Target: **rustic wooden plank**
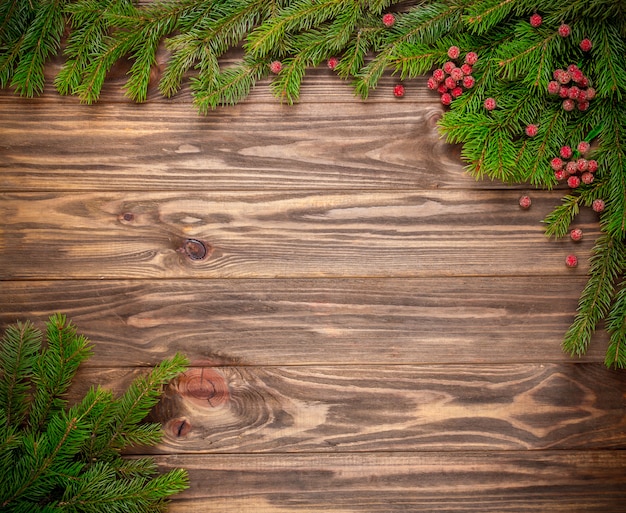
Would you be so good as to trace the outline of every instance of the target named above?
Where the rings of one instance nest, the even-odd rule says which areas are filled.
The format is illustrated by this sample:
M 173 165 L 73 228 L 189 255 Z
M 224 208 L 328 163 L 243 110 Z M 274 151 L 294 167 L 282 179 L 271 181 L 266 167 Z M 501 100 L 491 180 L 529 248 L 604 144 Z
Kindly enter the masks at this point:
M 95 356 L 84 365 L 97 367 L 154 365 L 166 354 L 182 351 L 197 365 L 247 365 L 356 364 L 566 362 L 570 358 L 561 351 L 562 338 L 573 317 L 586 277 L 534 277 L 379 279 L 246 280 L 12 281 L 3 282 L 0 298 L 0 327 L 21 319 L 33 319 L 40 327 L 52 312 L 63 311 L 95 345 Z M 603 362 L 607 341 L 606 333 L 602 330 L 596 334 L 584 361 Z
M 5 190 L 189 190 L 328 189 L 377 189 L 466 187 L 471 188 L 487 187 L 464 173 L 457 147 L 445 144 L 434 127 L 442 108 L 430 105 L 407 108 L 405 104 L 361 105 L 355 102 L 324 107 L 317 104 L 289 106 L 275 104 L 232 107 L 201 117 L 188 105 L 120 105 L 100 104 L 91 106 L 55 105 L 36 101 L 0 103 L 0 189 Z M 488 187 L 504 187 L 489 183 Z
M 157 193 L 8 193 L 0 195 L 4 226 L 0 260 L 3 279 L 136 278 L 418 277 L 455 276 L 584 275 L 588 268 L 588 255 L 593 235 L 597 235 L 596 218 L 588 208 L 581 220 L 590 235 L 580 246 L 568 240 L 548 241 L 540 221 L 560 200 L 559 192 L 537 192 L 532 210 L 521 211 L 516 191 L 448 191 L 421 192 L 295 192 L 221 193 L 199 192 Z M 196 261 L 188 256 L 188 239 L 200 240 L 206 247 L 206 257 Z M 578 269 L 568 269 L 563 265 L 567 253 L 577 250 L 581 261 Z M 200 256 L 196 250 L 190 256 Z
M 335 455 L 276 455 L 172 456 L 157 459 L 166 468 L 187 467 L 191 477 L 191 487 L 171 503 L 171 513 L 194 511 L 281 513 L 293 511 L 311 513 L 322 511 L 337 513 L 372 512 L 418 512 L 569 513 L 596 512 L 623 513 L 626 496 L 626 453 L 602 451 L 552 451 L 548 452 L 503 452 L 487 453 L 441 452 L 413 454 L 389 453 Z
M 606 369 L 602 364 L 523 364 L 473 365 L 368 365 L 261 367 L 193 367 L 167 387 L 161 402 L 153 411 L 150 418 L 163 424 L 166 435 L 162 443 L 148 452 L 177 454 L 188 453 L 245 452 L 352 452 L 461 450 L 626 449 L 626 403 L 622 392 L 626 385 L 626 374 Z M 117 390 L 123 389 L 137 373 L 136 369 L 83 369 L 74 392 L 79 398 L 93 382 Z

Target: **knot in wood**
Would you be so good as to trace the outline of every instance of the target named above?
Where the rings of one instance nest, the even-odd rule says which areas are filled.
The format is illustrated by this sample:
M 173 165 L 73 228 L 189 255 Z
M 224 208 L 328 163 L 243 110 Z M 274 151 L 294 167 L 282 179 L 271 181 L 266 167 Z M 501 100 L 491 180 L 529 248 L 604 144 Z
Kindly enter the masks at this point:
M 184 400 L 188 401 L 198 406 L 215 408 L 229 402 L 229 393 L 228 386 L 223 376 L 218 372 L 211 368 L 193 368 L 188 371 L 178 378 L 178 390 Z
M 192 260 L 201 260 L 205 258 L 209 252 L 207 247 L 204 242 L 196 239 L 186 239 L 183 244 L 183 250 L 186 256 Z

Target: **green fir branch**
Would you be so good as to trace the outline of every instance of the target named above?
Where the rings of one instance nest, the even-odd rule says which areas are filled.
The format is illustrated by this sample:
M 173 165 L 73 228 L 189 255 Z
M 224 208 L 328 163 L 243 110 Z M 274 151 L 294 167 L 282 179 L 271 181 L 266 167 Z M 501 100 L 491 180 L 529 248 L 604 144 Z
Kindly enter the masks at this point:
M 247 97 L 257 81 L 261 79 L 267 72 L 267 65 L 262 62 L 252 62 L 249 60 L 244 60 L 243 62 L 225 69 L 216 78 L 214 82 L 210 83 L 204 83 L 197 79 L 193 80 L 191 86 L 194 93 L 194 104 L 200 113 L 206 113 L 210 110 L 222 105 L 233 105 L 241 101 Z
M 30 323 L 18 324 L 7 329 L 0 347 L 0 362 L 5 366 L 0 382 L 0 456 L 0 510 L 10 512 L 84 511 L 97 512 L 147 512 L 164 510 L 167 498 L 189 486 L 187 472 L 179 469 L 160 474 L 153 459 L 126 460 L 121 457 L 120 448 L 130 444 L 143 443 L 155 444 L 163 435 L 158 424 L 142 423 L 147 411 L 157 400 L 165 381 L 184 369 L 187 360 L 179 354 L 155 367 L 147 377 L 139 378 L 121 398 L 115 400 L 111 392 L 93 386 L 83 399 L 69 409 L 64 409 L 64 401 L 55 402 L 64 392 L 75 374 L 75 365 L 84 359 L 89 343 L 64 316 L 57 314 L 50 317 L 46 325 L 46 348 L 41 347 L 42 334 Z M 44 419 L 35 426 L 21 423 L 14 412 L 10 421 L 6 414 L 7 410 L 17 411 L 10 404 L 22 391 L 15 393 L 17 382 L 28 383 L 27 400 L 19 399 L 30 411 L 30 419 Z M 104 459 L 91 447 L 104 441 Z
M 562 204 L 553 209 L 553 211 L 545 217 L 543 221 L 546 225 L 545 232 L 547 236 L 553 236 L 557 238 L 561 238 L 567 234 L 570 226 L 575 217 L 579 214 L 580 206 L 581 196 L 577 194 L 568 194 L 562 198 Z
M 621 284 L 617 293 L 611 310 L 607 318 L 607 330 L 610 335 L 609 345 L 606 354 L 605 363 L 607 367 L 626 368 L 626 280 L 622 280 Z
M 43 0 L 38 4 L 35 17 L 20 43 L 19 58 L 12 77 L 11 84 L 15 89 L 17 94 L 28 97 L 32 97 L 43 92 L 45 82 L 44 67 L 48 58 L 56 53 L 60 46 L 61 37 L 65 27 L 65 19 L 63 13 L 63 8 L 67 0 Z
M 0 354 L 0 369 L 2 373 L 0 380 L 0 404 L 3 410 L 5 424 L 19 426 L 23 420 L 29 405 L 28 399 L 30 388 L 29 380 L 33 377 L 33 370 L 37 360 L 37 355 L 41 347 L 42 337 L 31 322 L 27 322 L 8 327 L 1 341 L 3 350 Z
M 625 266 L 626 248 L 623 240 L 613 238 L 606 234 L 602 234 L 598 239 L 594 247 L 590 270 L 590 276 L 579 300 L 578 311 L 574 321 L 566 333 L 563 343 L 563 350 L 572 355 L 581 356 L 585 354 L 590 343 L 592 335 L 596 328 L 599 321 L 605 318 L 610 310 L 614 287 L 614 283 L 624 270 Z
M 92 349 L 88 340 L 83 336 L 77 335 L 75 327 L 62 315 L 56 314 L 51 316 L 47 324 L 46 339 L 48 344 L 36 362 L 33 371 L 33 382 L 37 387 L 34 393 L 29 422 L 30 429 L 35 432 L 39 431 L 51 416 L 63 408 L 66 402 L 63 396 L 66 392 L 80 364 L 91 355 Z

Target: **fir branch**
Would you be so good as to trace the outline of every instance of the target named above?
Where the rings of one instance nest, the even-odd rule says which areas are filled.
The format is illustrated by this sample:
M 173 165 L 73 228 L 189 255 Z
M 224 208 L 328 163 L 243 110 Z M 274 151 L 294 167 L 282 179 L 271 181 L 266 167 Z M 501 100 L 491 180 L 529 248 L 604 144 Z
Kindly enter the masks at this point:
M 166 67 L 158 88 L 164 95 L 169 97 L 178 92 L 183 78 L 186 72 L 197 63 L 202 75 L 200 79 L 203 89 L 207 90 L 219 72 L 217 60 L 228 48 L 239 44 L 253 27 L 268 17 L 273 10 L 274 4 L 265 0 L 249 0 L 243 3 L 227 3 L 222 5 L 218 2 L 214 2 L 204 8 L 204 12 L 195 24 L 187 30 L 167 40 L 166 45 L 173 54 Z
M 577 314 L 573 323 L 567 331 L 563 344 L 563 350 L 572 355 L 582 356 L 586 352 L 598 322 L 606 316 L 610 309 L 615 280 L 624 270 L 624 258 L 626 254 L 626 248 L 623 240 L 613 238 L 606 234 L 602 234 L 596 242 L 591 260 L 590 277 L 580 297 Z
M 28 97 L 32 97 L 43 92 L 45 82 L 44 67 L 47 59 L 59 49 L 61 37 L 65 26 L 65 20 L 63 14 L 63 9 L 67 0 L 43 0 L 38 6 L 35 17 L 21 42 L 19 58 L 11 83 L 18 94 Z
M 615 297 L 613 305 L 607 320 L 607 330 L 610 335 L 610 339 L 606 354 L 605 363 L 607 367 L 626 368 L 626 280 L 623 280 Z
M 184 370 L 189 361 L 181 354 L 177 354 L 170 359 L 165 360 L 158 365 L 146 376 L 140 376 L 132 383 L 122 397 L 117 400 L 113 409 L 115 421 L 111 426 L 109 432 L 102 437 L 100 450 L 104 451 L 113 448 L 119 450 L 133 443 L 133 437 L 126 437 L 126 432 L 145 418 L 151 409 L 155 406 L 159 399 L 162 385 L 170 381 Z
M 257 59 L 262 59 L 274 52 L 287 33 L 295 33 L 308 30 L 340 15 L 354 0 L 321 0 L 315 3 L 305 0 L 294 0 L 285 8 L 280 10 L 278 15 L 271 17 L 251 32 L 244 47 L 247 53 Z
M 202 83 L 197 79 L 192 81 L 192 88 L 194 91 L 194 102 L 200 113 L 206 113 L 209 109 L 213 109 L 220 105 L 236 104 L 246 98 L 255 84 L 263 75 L 267 73 L 267 64 L 260 62 L 253 62 L 249 60 L 244 60 L 243 62 L 224 70 L 216 79 L 214 83 L 208 84 Z
M 2 375 L 0 382 L 0 408 L 4 413 L 6 424 L 16 426 L 22 423 L 25 414 L 28 408 L 28 395 L 30 387 L 29 380 L 32 376 L 33 370 L 42 341 L 42 335 L 31 322 L 19 323 L 8 327 L 1 341 L 0 364 Z
M 49 417 L 60 410 L 66 402 L 62 397 L 67 390 L 80 364 L 91 355 L 91 347 L 89 341 L 83 336 L 77 335 L 75 327 L 61 314 L 52 315 L 47 324 L 46 337 L 48 345 L 34 366 L 33 381 L 37 388 L 33 400 L 29 421 L 30 429 L 35 432 L 40 430 Z
M 546 225 L 546 229 L 545 232 L 547 236 L 553 236 L 559 238 L 566 235 L 573 219 L 578 215 L 580 207 L 581 196 L 576 194 L 568 194 L 562 198 L 562 204 L 554 209 L 551 213 L 547 215 L 543 221 Z
M 506 18 L 514 8 L 516 3 L 519 3 L 519 0 L 483 0 L 479 2 L 475 2 L 469 5 L 466 16 L 464 14 L 464 21 L 471 31 L 479 35 L 483 34 Z
M 94 56 L 104 51 L 105 39 L 111 28 L 111 13 L 123 14 L 133 8 L 131 0 L 78 0 L 74 3 L 70 3 L 66 9 L 69 19 L 71 30 L 64 52 L 67 59 L 63 66 L 55 78 L 55 87 L 61 95 L 76 94 L 77 89 L 81 82 L 84 74 Z

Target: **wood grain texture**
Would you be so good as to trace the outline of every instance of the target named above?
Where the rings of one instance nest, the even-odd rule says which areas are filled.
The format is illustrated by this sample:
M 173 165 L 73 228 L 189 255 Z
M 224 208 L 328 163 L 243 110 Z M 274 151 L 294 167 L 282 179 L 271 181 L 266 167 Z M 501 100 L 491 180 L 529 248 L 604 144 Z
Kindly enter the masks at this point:
M 450 191 L 324 193 L 320 192 L 195 193 L 7 193 L 0 195 L 0 207 L 4 222 L 0 250 L 0 267 L 3 279 L 136 278 L 250 278 L 498 276 L 543 275 L 584 276 L 588 268 L 589 249 L 597 229 L 597 218 L 588 208 L 581 220 L 590 235 L 576 248 L 581 262 L 577 269 L 566 269 L 564 259 L 574 248 L 572 240 L 549 241 L 544 235 L 541 220 L 560 200 L 559 192 L 537 192 L 534 208 L 521 213 L 518 204 L 519 193 L 512 191 Z M 206 245 L 208 255 L 202 260 L 190 260 L 183 249 L 187 239 L 198 239 Z
M 188 104 L 167 106 L 148 104 L 138 106 L 101 104 L 87 106 L 0 102 L 0 190 L 192 190 L 345 189 L 378 189 L 459 187 L 480 188 L 481 184 L 464 174 L 456 146 L 447 146 L 437 133 L 435 124 L 442 112 L 439 105 L 418 106 L 350 103 L 324 106 L 310 104 L 291 107 L 273 104 L 240 105 L 199 117 Z
M 257 512 L 262 513 L 312 513 L 322 511 L 337 513 L 439 512 L 544 513 L 623 513 L 626 500 L 626 453 L 622 451 L 556 451 L 542 452 L 515 451 L 483 453 L 421 453 L 417 454 L 387 453 L 335 455 L 197 455 L 161 457 L 158 461 L 166 468 L 183 466 L 189 469 L 192 487 L 172 502 L 171 513 L 198 511 L 229 513 Z
M 163 356 L 182 351 L 197 365 L 271 365 L 452 363 L 568 362 L 570 358 L 561 351 L 562 338 L 573 317 L 579 295 L 586 281 L 585 276 L 539 277 L 426 278 L 408 279 L 165 280 L 9 281 L 3 283 L 0 298 L 0 328 L 19 319 L 31 319 L 42 327 L 48 316 L 57 311 L 65 312 L 95 344 L 95 356 L 84 365 L 95 367 L 130 367 L 156 364 Z M 606 333 L 600 330 L 583 361 L 603 361 L 607 342 Z
M 164 441 L 152 451 L 159 453 L 272 452 L 276 453 L 333 452 L 426 451 L 576 449 L 626 449 L 626 399 L 622 392 L 626 384 L 626 374 L 608 370 L 600 364 L 534 364 L 476 365 L 402 366 L 359 365 L 288 367 L 193 367 L 168 386 L 160 403 L 151 414 L 151 420 L 163 423 L 166 436 Z M 131 369 L 85 369 L 74 393 L 79 397 L 94 382 L 120 391 L 137 374 Z

